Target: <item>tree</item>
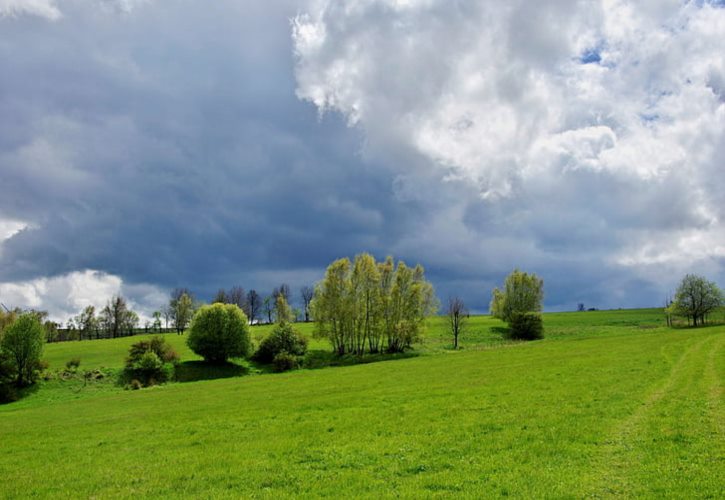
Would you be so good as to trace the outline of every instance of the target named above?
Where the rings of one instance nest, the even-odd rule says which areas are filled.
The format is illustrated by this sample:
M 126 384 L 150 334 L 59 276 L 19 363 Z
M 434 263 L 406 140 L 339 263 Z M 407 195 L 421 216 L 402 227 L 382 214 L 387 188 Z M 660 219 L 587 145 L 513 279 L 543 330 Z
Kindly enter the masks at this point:
M 168 332 L 169 326 L 169 322 L 172 318 L 173 317 L 173 313 L 170 304 L 165 304 L 167 305 L 163 306 L 161 312 L 164 318 L 165 326 L 165 330 L 167 330 Z
M 109 334 L 111 338 L 116 338 L 124 335 L 131 335 L 139 320 L 138 315 L 129 309 L 125 300 L 122 296 L 118 295 L 111 298 L 101 312 L 99 320 L 105 331 Z
M 275 296 L 273 295 L 265 298 L 262 304 L 263 311 L 267 317 L 267 323 L 270 324 L 273 322 L 273 316 L 275 308 L 276 300 Z
M 246 297 L 244 288 L 240 286 L 233 286 L 227 294 L 227 303 L 236 305 L 244 311 L 246 306 Z
M 35 373 L 38 368 L 46 336 L 45 331 L 37 315 L 30 313 L 23 313 L 10 325 L 3 331 L 0 343 L 0 353 L 8 359 L 15 378 L 15 385 L 21 387 L 34 382 Z
M 291 293 L 289 285 L 283 283 L 278 287 L 273 289 L 272 295 L 275 301 L 279 295 L 283 295 L 286 301 L 289 303 L 291 298 Z
M 250 324 L 254 324 L 260 313 L 262 305 L 262 300 L 260 295 L 253 288 L 247 293 L 245 302 L 246 307 L 245 312 L 247 314 Z
M 177 334 L 182 334 L 189 324 L 194 314 L 194 304 L 191 296 L 185 293 L 184 293 L 175 301 L 173 312 L 174 325 L 177 331 Z
M 193 352 L 203 357 L 205 361 L 212 363 L 222 363 L 233 357 L 248 357 L 251 347 L 248 321 L 245 314 L 238 306 L 231 304 L 218 304 L 218 303 L 201 307 L 195 314 L 190 327 L 187 344 Z
M 288 323 L 293 321 L 292 311 L 287 302 L 283 294 L 279 294 L 276 298 L 275 305 L 275 316 L 277 324 Z
M 315 335 L 329 340 L 337 354 L 387 351 L 399 352 L 411 346 L 417 339 L 424 326 L 425 319 L 436 312 L 438 305 L 431 284 L 425 280 L 423 267 L 408 268 L 402 261 L 395 264 L 391 257 L 379 264 L 368 254 L 356 256 L 354 266 L 348 258 L 336 260 L 327 269 L 324 279 L 317 285 L 310 308 L 315 321 Z
M 458 341 L 459 337 L 464 330 L 468 317 L 468 312 L 464 302 L 460 297 L 456 296 L 449 297 L 447 312 L 449 322 L 449 326 L 454 339 L 454 349 L 458 349 Z
M 212 301 L 212 303 L 219 303 L 224 304 L 229 303 L 228 301 L 228 297 L 226 291 L 223 289 L 219 289 L 216 294 Z
M 704 277 L 692 274 L 687 274 L 680 283 L 676 291 L 673 305 L 673 309 L 676 314 L 687 317 L 693 326 L 702 325 L 706 323 L 708 314 L 720 307 L 725 303 L 725 298 L 722 292 L 714 282 L 709 281 Z
M 304 321 L 309 323 L 310 317 L 310 303 L 314 295 L 314 288 L 310 286 L 303 286 L 300 290 L 300 294 L 302 299 L 304 314 Z
M 98 337 L 99 321 L 96 317 L 94 305 L 88 305 L 75 319 L 75 324 L 77 327 L 79 334 L 79 340 L 92 338 L 94 334 Z
M 282 294 L 278 294 L 276 301 L 276 325 L 270 334 L 263 340 L 253 358 L 262 363 L 272 363 L 278 355 L 284 353 L 288 355 L 299 357 L 305 354 L 307 347 L 307 340 L 297 331 L 293 327 L 291 323 L 292 315 L 290 308 Z
M 534 274 L 530 274 L 514 269 L 514 271 L 507 276 L 502 290 L 495 288 L 492 293 L 492 300 L 490 306 L 490 311 L 493 316 L 508 323 L 514 313 L 535 312 L 540 312 L 542 309 L 543 297 L 543 280 L 539 278 Z
M 155 311 L 151 314 L 154 320 L 152 324 L 152 329 L 156 332 L 160 332 L 161 330 L 161 318 L 162 314 L 161 311 Z
M 191 319 L 191 314 L 193 313 L 194 295 L 188 288 L 182 287 L 180 288 L 176 288 L 171 292 L 168 307 L 169 318 L 177 330 L 177 333 L 181 333 Z M 184 295 L 188 296 L 191 302 L 192 311 L 191 312 L 187 310 L 187 304 L 180 308 L 179 307 L 179 301 Z M 182 312 L 182 317 L 178 321 L 176 316 L 178 312 Z M 179 330 L 178 324 L 183 325 L 183 329 Z M 184 315 L 188 313 L 185 317 Z
M 509 323 L 511 337 L 526 340 L 538 339 L 543 337 L 543 325 L 540 313 L 542 309 L 543 295 L 543 280 L 534 275 L 514 269 L 507 277 L 502 291 L 495 287 L 492 293 L 492 298 L 490 306 L 490 311 L 493 316 Z

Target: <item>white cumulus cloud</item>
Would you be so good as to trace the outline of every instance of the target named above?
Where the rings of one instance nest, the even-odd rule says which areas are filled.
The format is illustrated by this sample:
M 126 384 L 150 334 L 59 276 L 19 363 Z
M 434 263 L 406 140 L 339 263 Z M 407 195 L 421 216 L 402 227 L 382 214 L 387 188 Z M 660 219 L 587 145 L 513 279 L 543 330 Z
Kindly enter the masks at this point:
M 320 112 L 339 112 L 367 134 L 368 147 L 393 159 L 403 150 L 415 152 L 440 171 L 440 178 L 473 184 L 484 200 L 525 199 L 523 209 L 561 219 L 584 207 L 593 214 L 589 221 L 613 232 L 612 239 L 621 242 L 613 262 L 623 267 L 667 262 L 680 268 L 687 262 L 722 259 L 725 242 L 725 184 L 722 173 L 725 124 L 725 10 L 719 2 L 596 0 L 477 2 L 367 0 L 353 3 L 319 0 L 292 22 L 298 96 L 315 104 Z M 592 199 L 592 178 L 581 171 L 592 172 L 611 185 L 607 200 Z M 652 213 L 669 204 L 681 212 L 669 218 Z M 579 198 L 556 190 L 584 193 Z
M 41 278 L 20 282 L 0 282 L 0 301 L 8 308 L 38 309 L 47 311 L 51 320 L 63 323 L 86 307 L 92 305 L 98 310 L 104 307 L 110 298 L 120 294 L 126 298 L 130 308 L 136 311 L 143 322 L 151 317 L 153 311 L 159 309 L 168 299 L 167 293 L 154 285 L 126 285 L 120 277 L 107 273 L 91 270 L 73 272 L 63 275 L 50 278 Z

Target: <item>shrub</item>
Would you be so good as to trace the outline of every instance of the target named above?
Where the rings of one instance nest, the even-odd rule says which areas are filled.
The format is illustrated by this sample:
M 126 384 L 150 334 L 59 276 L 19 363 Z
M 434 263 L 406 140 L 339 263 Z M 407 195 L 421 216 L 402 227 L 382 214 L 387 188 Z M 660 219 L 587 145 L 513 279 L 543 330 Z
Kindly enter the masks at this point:
M 303 356 L 307 350 L 307 339 L 294 329 L 290 323 L 281 323 L 276 325 L 270 334 L 262 340 L 259 347 L 254 355 L 254 359 L 259 362 L 267 364 L 272 363 L 277 355 L 283 352 L 296 356 Z
M 147 352 L 154 352 L 163 363 L 175 363 L 179 361 L 179 357 L 171 345 L 166 342 L 164 338 L 157 336 L 148 340 L 144 340 L 136 343 L 131 346 L 126 362 L 127 367 L 140 361 L 141 357 Z
M 126 362 L 125 377 L 132 378 L 131 385 L 135 381 L 147 386 L 165 382 L 172 378 L 174 369 L 173 364 L 177 362 L 179 358 L 177 352 L 160 337 L 151 338 L 153 339 L 137 342 L 131 346 Z
M 77 370 L 81 363 L 81 361 L 79 357 L 75 357 L 66 362 L 66 370 L 74 372 Z
M 15 385 L 19 387 L 32 384 L 36 379 L 41 366 L 40 358 L 45 340 L 45 331 L 36 314 L 26 313 L 21 315 L 9 326 L 4 330 L 0 346 L 0 350 L 3 354 L 9 367 Z
M 541 315 L 539 313 L 529 312 L 519 312 L 511 315 L 510 322 L 510 336 L 515 339 L 526 340 L 534 340 L 543 338 L 543 323 Z
M 283 372 L 293 370 L 299 368 L 299 362 L 297 357 L 285 351 L 282 351 L 275 356 L 273 360 L 273 364 L 275 372 Z
M 187 344 L 193 352 L 203 357 L 205 361 L 212 363 L 223 363 L 233 357 L 248 357 L 251 349 L 249 329 L 247 317 L 237 305 L 216 303 L 211 305 L 203 306 L 195 314 L 189 329 Z
M 11 361 L 0 351 L 0 403 L 11 402 L 18 399 L 18 394 L 13 382 L 14 382 L 14 372 Z

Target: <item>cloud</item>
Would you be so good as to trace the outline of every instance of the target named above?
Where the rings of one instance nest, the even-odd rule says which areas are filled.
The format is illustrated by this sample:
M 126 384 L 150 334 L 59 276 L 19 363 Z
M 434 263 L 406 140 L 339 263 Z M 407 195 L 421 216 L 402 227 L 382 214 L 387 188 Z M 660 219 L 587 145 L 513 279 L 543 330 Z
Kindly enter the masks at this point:
M 490 253 L 513 237 L 508 262 L 538 266 L 551 276 L 587 251 L 589 266 L 605 265 L 608 276 L 643 276 L 652 281 L 651 264 L 672 270 L 703 268 L 722 274 L 725 240 L 722 163 L 725 132 L 722 68 L 725 64 L 725 11 L 718 3 L 696 2 L 561 1 L 532 4 L 528 2 L 465 2 L 372 0 L 351 5 L 320 0 L 295 19 L 293 26 L 296 60 L 297 96 L 316 105 L 320 113 L 337 112 L 346 117 L 349 124 L 363 130 L 376 158 L 393 158 L 405 150 L 428 164 L 418 172 L 458 185 L 474 185 L 482 202 L 465 195 L 435 216 L 429 238 L 412 238 L 409 248 L 470 245 Z M 436 196 L 435 190 L 400 189 L 405 198 L 414 192 L 420 198 Z M 659 287 L 670 286 L 659 276 Z
M 424 263 L 442 298 L 459 292 L 475 311 L 485 310 L 491 290 L 514 265 L 542 274 L 546 280 L 547 308 L 572 308 L 579 300 L 598 307 L 658 304 L 684 269 L 722 278 L 724 176 L 722 9 L 709 2 L 652 1 L 648 2 L 445 2 L 441 0 L 334 2 L 285 0 L 277 2 L 125 2 L 66 0 L 55 3 L 63 18 L 51 23 L 19 11 L 0 18 L 0 220 L 22 222 L 0 228 L 0 282 L 21 302 L 68 314 L 80 301 L 64 301 L 75 275 L 94 290 L 103 284 L 129 295 L 143 312 L 158 307 L 171 288 L 185 285 L 207 300 L 220 287 L 239 285 L 265 293 L 284 280 L 295 290 L 320 278 L 329 261 L 364 251 Z M 41 291 L 57 278 L 56 295 Z
M 154 310 L 158 310 L 168 301 L 166 292 L 152 285 L 136 285 L 126 286 L 120 277 L 97 271 L 85 270 L 49 278 L 40 278 L 22 282 L 0 283 L 0 300 L 7 308 L 39 309 L 48 311 L 50 320 L 63 323 L 87 306 L 92 305 L 98 310 L 102 309 L 113 296 L 121 295 L 127 298 L 129 307 L 137 312 L 143 321 L 150 319 Z
M 56 4 L 56 0 L 0 0 L 0 18 L 7 16 L 12 17 L 24 14 L 42 17 L 52 21 L 57 20 L 62 17 L 61 13 Z

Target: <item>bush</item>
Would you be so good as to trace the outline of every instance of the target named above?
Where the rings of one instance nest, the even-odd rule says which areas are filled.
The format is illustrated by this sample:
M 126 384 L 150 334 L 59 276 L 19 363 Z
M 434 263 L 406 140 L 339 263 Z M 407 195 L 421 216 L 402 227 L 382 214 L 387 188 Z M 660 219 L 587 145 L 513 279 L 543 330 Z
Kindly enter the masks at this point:
M 543 338 L 543 323 L 541 315 L 539 313 L 529 312 L 519 312 L 511 315 L 509 324 L 510 326 L 510 336 L 515 339 L 526 340 L 534 340 Z
M 275 372 L 283 372 L 293 370 L 299 368 L 299 362 L 297 357 L 285 351 L 282 351 L 275 356 L 273 360 L 273 364 Z
M 73 372 L 77 370 L 81 363 L 81 361 L 79 357 L 75 357 L 66 362 L 66 370 Z
M 0 403 L 12 402 L 18 399 L 18 394 L 13 382 L 14 382 L 14 372 L 11 361 L 4 355 L 0 351 Z
M 27 313 L 21 315 L 9 326 L 4 330 L 0 346 L 0 350 L 9 366 L 5 368 L 10 370 L 15 386 L 20 387 L 32 384 L 37 378 L 38 373 L 41 368 L 40 358 L 45 340 L 45 330 L 35 314 Z
M 264 364 L 272 363 L 277 355 L 283 352 L 296 356 L 303 356 L 307 350 L 307 339 L 294 329 L 290 323 L 281 323 L 276 325 L 270 334 L 262 340 L 259 347 L 254 355 L 254 360 Z
M 179 356 L 173 349 L 162 337 L 154 337 L 153 339 L 137 342 L 131 346 L 128 357 L 126 359 L 126 366 L 125 375 L 127 379 L 132 379 L 132 386 L 134 380 L 146 386 L 154 385 L 165 382 L 173 377 L 174 368 L 173 363 L 178 362 Z
M 157 336 L 148 340 L 144 340 L 136 343 L 131 346 L 126 362 L 127 367 L 139 362 L 142 356 L 146 353 L 150 351 L 156 354 L 163 363 L 175 363 L 179 361 L 179 357 L 171 345 L 166 342 L 164 338 Z
M 195 314 L 189 329 L 187 344 L 193 352 L 203 357 L 205 361 L 212 363 L 225 363 L 229 358 L 238 357 L 248 357 L 251 349 L 249 329 L 247 317 L 237 305 L 216 303 L 211 305 L 202 306 Z

